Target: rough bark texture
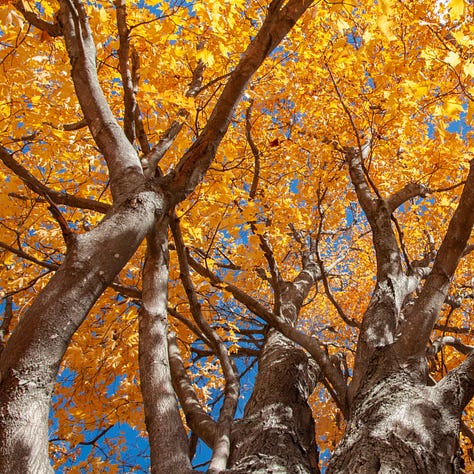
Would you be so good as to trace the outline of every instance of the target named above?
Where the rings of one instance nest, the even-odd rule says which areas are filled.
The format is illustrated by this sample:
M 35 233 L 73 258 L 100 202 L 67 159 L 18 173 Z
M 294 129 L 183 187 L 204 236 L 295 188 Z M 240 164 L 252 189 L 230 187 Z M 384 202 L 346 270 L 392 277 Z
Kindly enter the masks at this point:
M 319 473 L 318 462 L 318 453 L 315 441 L 315 427 L 311 409 L 307 401 L 318 380 L 319 372 L 311 363 L 306 353 L 276 331 L 270 329 L 259 363 L 259 370 L 253 393 L 246 406 L 244 419 L 238 421 L 233 432 L 232 439 L 233 448 L 230 461 L 231 467 L 227 472 L 234 474 L 241 473 L 263 473 L 312 474 Z
M 355 402 L 345 435 L 334 453 L 327 474 L 391 473 L 396 474 L 416 473 L 425 474 L 442 474 L 459 472 L 458 440 L 460 425 L 460 413 L 452 410 L 442 399 L 436 386 L 428 386 L 427 369 L 425 357 L 416 358 L 403 362 L 397 361 L 396 356 L 389 348 L 375 352 L 368 374 L 369 388 L 362 387 Z M 381 367 L 386 374 L 380 377 Z
M 367 183 L 360 154 L 351 150 L 348 155 L 351 178 L 372 230 L 377 259 L 377 283 L 369 305 L 363 318 L 350 390 L 350 413 L 344 437 L 331 459 L 328 473 L 436 473 L 460 472 L 461 464 L 458 443 L 462 411 L 473 395 L 472 355 L 437 384 L 429 380 L 426 353 L 430 335 L 447 296 L 450 282 L 469 239 L 474 221 L 474 168 L 472 163 L 460 200 L 437 254 L 432 269 L 415 266 L 406 272 L 401 263 L 401 253 L 390 219 L 395 205 L 401 205 L 401 196 L 410 196 L 413 190 L 402 190 L 385 200 L 373 196 Z M 417 287 L 420 293 L 412 302 L 409 297 Z M 423 276 L 427 281 L 422 285 Z

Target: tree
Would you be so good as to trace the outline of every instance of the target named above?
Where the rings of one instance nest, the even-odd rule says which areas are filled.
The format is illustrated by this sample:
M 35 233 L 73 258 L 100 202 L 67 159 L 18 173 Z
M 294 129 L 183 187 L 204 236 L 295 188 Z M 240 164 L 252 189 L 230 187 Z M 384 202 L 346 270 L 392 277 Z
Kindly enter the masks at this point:
M 472 296 L 470 235 L 474 222 L 474 172 L 471 168 L 473 64 L 472 7 L 462 1 L 397 3 L 393 2 L 321 3 L 299 0 L 260 2 L 92 2 L 2 2 L 1 125 L 3 264 L 1 271 L 4 302 L 0 364 L 0 471 L 5 472 L 52 472 L 49 453 L 56 469 L 100 472 L 139 469 L 138 460 L 126 458 L 127 441 L 113 430 L 117 424 L 134 428 L 149 438 L 151 472 L 190 472 L 198 438 L 212 449 L 208 472 L 334 472 L 458 472 L 471 465 L 473 372 L 474 357 L 469 342 Z M 242 393 L 246 410 L 239 412 Z

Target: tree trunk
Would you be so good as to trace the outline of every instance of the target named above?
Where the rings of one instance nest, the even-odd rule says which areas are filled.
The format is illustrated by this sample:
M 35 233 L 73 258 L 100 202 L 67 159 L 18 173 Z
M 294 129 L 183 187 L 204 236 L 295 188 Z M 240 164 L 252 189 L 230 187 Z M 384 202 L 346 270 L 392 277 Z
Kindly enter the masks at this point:
M 147 253 L 143 273 L 143 292 L 139 328 L 139 350 L 140 384 L 143 400 L 146 424 L 150 447 L 151 474 L 173 474 L 177 472 L 184 474 L 192 471 L 186 434 L 183 426 L 171 380 L 167 340 L 168 328 L 167 312 L 169 267 L 168 240 L 168 219 L 164 219 L 147 237 Z
M 332 457 L 327 472 L 329 474 L 365 474 L 378 473 L 405 474 L 410 473 L 431 474 L 459 473 L 460 463 L 458 440 L 460 424 L 460 415 L 454 407 L 450 407 L 436 385 L 428 386 L 428 370 L 425 356 L 415 357 L 406 361 L 397 360 L 396 353 L 390 347 L 376 351 L 370 362 L 366 377 L 354 400 L 353 408 L 344 437 Z
M 313 416 L 307 400 L 314 389 L 320 373 L 311 363 L 305 352 L 296 346 L 274 329 L 270 329 L 259 362 L 259 369 L 253 393 L 246 406 L 244 418 L 238 421 L 234 429 L 229 474 L 257 473 L 314 474 L 319 473 L 317 447 L 315 441 L 315 428 Z
M 49 461 L 48 420 L 51 397 L 58 368 L 72 336 L 82 323 L 91 307 L 120 270 L 131 257 L 142 240 L 154 224 L 157 210 L 164 206 L 163 201 L 156 192 L 141 191 L 113 210 L 93 231 L 76 236 L 70 244 L 65 261 L 25 314 L 10 338 L 0 356 L 0 472 L 11 474 L 42 473 L 53 472 Z

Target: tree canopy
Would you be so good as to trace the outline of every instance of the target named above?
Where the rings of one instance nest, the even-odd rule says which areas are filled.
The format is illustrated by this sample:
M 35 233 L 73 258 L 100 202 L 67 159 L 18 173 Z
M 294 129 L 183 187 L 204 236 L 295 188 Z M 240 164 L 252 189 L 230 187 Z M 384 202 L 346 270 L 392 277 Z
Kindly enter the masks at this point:
M 470 339 L 473 305 L 472 178 L 469 174 L 474 140 L 474 54 L 473 5 L 466 1 L 284 1 L 224 0 L 0 1 L 0 226 L 0 287 L 3 300 L 0 339 L 7 353 L 9 336 L 26 329 L 18 325 L 34 300 L 38 302 L 52 276 L 71 261 L 83 236 L 91 235 L 99 258 L 116 262 L 85 319 L 69 341 L 56 379 L 49 430 L 49 449 L 54 468 L 61 472 L 141 472 L 149 464 L 143 400 L 155 390 L 139 373 L 140 358 L 153 357 L 151 342 L 139 350 L 139 321 L 152 306 L 163 305 L 169 315 L 169 351 L 174 390 L 191 447 L 200 439 L 211 445 L 216 435 L 212 419 L 229 408 L 230 418 L 242 416 L 242 405 L 253 391 L 258 355 L 271 326 L 308 352 L 323 373 L 310 400 L 323 467 L 341 439 L 350 413 L 351 386 L 354 394 L 370 366 L 372 350 L 396 342 L 408 351 L 426 350 L 432 385 L 441 380 L 471 354 Z M 164 230 L 156 247 L 151 226 L 138 237 L 120 219 L 110 224 L 110 240 L 93 236 L 101 221 L 126 202 L 133 210 L 142 203 L 128 197 L 140 186 L 149 189 L 156 178 L 169 204 L 156 206 L 167 211 L 156 220 Z M 404 316 L 392 324 L 371 309 L 379 283 L 400 274 L 407 276 L 393 303 Z M 460 444 L 468 472 L 474 469 L 474 416 L 471 404 L 463 408 Z M 165 303 L 157 298 L 159 283 L 146 280 L 147 266 L 161 265 L 167 293 Z M 130 255 L 110 249 L 114 238 L 130 249 Z M 291 316 L 296 300 L 285 297 L 290 291 L 301 292 L 296 315 Z M 427 289 L 431 284 L 442 296 L 440 303 Z M 86 279 L 75 262 L 79 287 Z M 51 340 L 61 330 L 51 320 Z M 431 306 L 421 306 L 421 299 L 431 298 Z M 420 316 L 406 316 L 413 306 Z M 137 177 L 142 172 L 148 180 L 144 185 Z M 154 391 L 159 402 L 167 394 Z M 74 298 L 60 304 L 75 305 Z

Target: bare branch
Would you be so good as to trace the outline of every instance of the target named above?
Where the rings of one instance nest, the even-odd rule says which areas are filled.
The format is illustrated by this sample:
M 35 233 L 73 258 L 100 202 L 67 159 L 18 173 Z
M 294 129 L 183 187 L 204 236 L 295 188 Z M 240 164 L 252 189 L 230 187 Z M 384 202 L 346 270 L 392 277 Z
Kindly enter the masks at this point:
M 48 194 L 45 194 L 45 199 L 50 203 L 49 209 L 51 213 L 57 222 L 60 228 L 64 239 L 68 247 L 74 237 L 74 233 L 69 226 L 67 222 L 59 209 L 49 196 Z
M 58 130 L 73 131 L 78 130 L 82 128 L 87 127 L 87 122 L 84 118 L 74 123 L 65 124 L 59 125 L 55 125 L 49 122 L 42 122 L 47 125 L 48 125 L 53 128 Z
M 5 243 L 0 241 L 0 247 L 24 259 L 50 270 L 57 270 L 59 267 L 59 265 L 39 260 L 23 251 L 24 250 L 17 249 Z
M 150 153 L 151 149 L 145 129 L 143 122 L 143 118 L 138 102 L 136 102 L 134 110 L 134 120 L 135 128 L 137 136 L 141 149 L 142 153 L 145 155 Z M 139 81 L 140 75 L 139 71 L 140 67 L 140 57 L 138 53 L 135 48 L 131 45 L 131 71 L 132 77 L 133 91 L 137 91 L 139 86 Z
M 336 310 L 343 321 L 350 326 L 359 328 L 362 326 L 358 322 L 347 316 L 342 308 L 334 297 L 330 288 L 326 272 L 318 251 L 317 256 L 318 264 L 320 268 L 321 277 L 325 290 L 327 296 L 330 301 L 333 305 Z
M 260 171 L 260 152 L 255 143 L 253 139 L 251 131 L 252 127 L 251 119 L 253 99 L 246 111 L 245 120 L 245 128 L 246 138 L 252 152 L 254 159 L 254 172 L 252 182 L 249 193 L 250 200 L 255 198 L 258 186 Z

